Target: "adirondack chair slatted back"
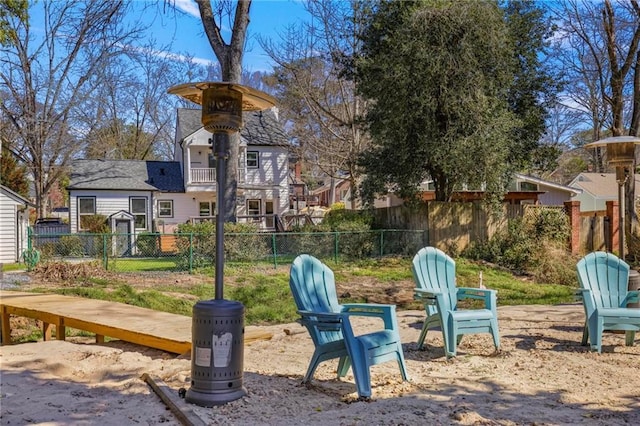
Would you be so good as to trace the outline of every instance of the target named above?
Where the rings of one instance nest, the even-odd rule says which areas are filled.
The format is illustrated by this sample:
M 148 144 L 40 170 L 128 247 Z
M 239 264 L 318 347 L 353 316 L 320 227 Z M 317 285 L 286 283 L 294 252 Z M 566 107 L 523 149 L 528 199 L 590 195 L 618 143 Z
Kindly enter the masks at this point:
M 298 310 L 312 312 L 340 312 L 340 307 L 337 296 L 333 271 L 313 256 L 305 255 L 300 255 L 293 262 L 290 274 L 290 287 Z M 319 345 L 342 339 L 342 332 L 329 329 L 319 329 L 313 326 L 308 328 L 314 342 Z
M 602 252 L 594 252 L 587 255 L 578 262 L 577 268 L 580 285 L 584 288 L 590 290 L 595 306 L 603 308 L 618 308 L 628 291 L 629 269 L 629 265 L 621 259 L 610 253 Z
M 442 292 L 444 303 L 453 311 L 456 307 L 457 303 L 455 269 L 455 261 L 439 249 L 432 247 L 426 247 L 419 250 L 413 259 L 412 271 L 418 287 L 428 291 L 435 291 Z M 437 309 L 435 305 L 427 307 L 429 314 L 435 314 Z
M 441 329 L 444 342 L 446 357 L 456 356 L 456 348 L 464 334 L 488 333 L 492 335 L 496 352 L 500 346 L 496 307 L 497 301 L 497 291 L 489 289 L 463 288 L 456 287 L 455 266 L 455 261 L 442 251 L 434 247 L 424 247 L 413 257 L 412 270 L 416 285 L 415 298 L 423 302 L 427 314 L 418 341 L 418 348 L 422 349 L 429 329 L 437 327 Z M 484 300 L 484 309 L 458 309 L 458 301 L 465 299 Z

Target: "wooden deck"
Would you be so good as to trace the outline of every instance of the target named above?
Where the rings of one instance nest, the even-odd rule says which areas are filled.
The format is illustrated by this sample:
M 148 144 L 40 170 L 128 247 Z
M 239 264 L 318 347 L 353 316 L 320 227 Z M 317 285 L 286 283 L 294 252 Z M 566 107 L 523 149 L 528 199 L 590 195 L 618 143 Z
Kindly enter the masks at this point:
M 52 294 L 32 293 L 0 290 L 0 310 L 2 326 L 2 344 L 11 344 L 11 332 L 9 319 L 11 315 L 33 318 L 43 322 L 43 335 L 45 340 L 51 339 L 52 326 L 55 326 L 55 338 L 64 341 L 67 327 L 95 333 L 97 343 L 103 342 L 105 336 L 178 354 L 188 353 L 191 349 L 191 333 L 192 321 L 191 317 L 152 310 L 119 303 Z M 257 328 L 245 327 L 244 344 L 254 341 L 270 339 L 272 334 L 261 331 Z

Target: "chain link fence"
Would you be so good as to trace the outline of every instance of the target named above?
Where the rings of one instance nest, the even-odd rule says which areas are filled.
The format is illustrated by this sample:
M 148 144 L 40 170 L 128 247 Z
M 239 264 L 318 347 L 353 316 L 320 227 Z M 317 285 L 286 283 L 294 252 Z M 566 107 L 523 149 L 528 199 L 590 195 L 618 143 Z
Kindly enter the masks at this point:
M 30 233 L 29 238 L 30 252 L 38 251 L 39 261 L 62 260 L 71 262 L 95 259 L 100 260 L 106 269 L 118 272 L 168 271 L 177 272 L 189 272 L 214 267 L 216 248 L 215 234 L 169 234 L 153 233 L 131 234 L 51 234 L 41 235 Z M 428 230 L 373 230 L 358 232 L 263 233 L 225 233 L 225 262 L 262 263 L 272 264 L 275 268 L 280 264 L 288 264 L 300 253 L 312 254 L 320 259 L 336 261 L 365 259 L 391 255 L 402 256 L 412 256 L 429 242 Z

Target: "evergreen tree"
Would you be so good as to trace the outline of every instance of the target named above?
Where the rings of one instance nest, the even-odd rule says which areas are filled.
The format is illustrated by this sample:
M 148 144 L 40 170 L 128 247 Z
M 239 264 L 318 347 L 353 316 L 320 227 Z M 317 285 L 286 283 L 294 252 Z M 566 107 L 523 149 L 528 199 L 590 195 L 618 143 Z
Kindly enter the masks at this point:
M 433 180 L 438 200 L 449 201 L 454 191 L 462 189 L 484 189 L 491 201 L 500 201 L 513 172 L 528 163 L 544 129 L 546 98 L 539 95 L 548 76 L 536 58 L 544 43 L 543 16 L 530 3 L 512 2 L 501 8 L 494 1 L 449 1 L 403 2 L 383 1 L 371 16 L 363 38 L 363 54 L 357 65 L 358 90 L 373 103 L 366 120 L 375 143 L 361 158 L 367 177 L 362 187 L 364 197 L 370 201 L 375 195 L 392 189 L 401 197 L 410 198 L 416 194 L 419 184 L 428 178 Z
M 26 168 L 18 164 L 14 156 L 11 151 L 4 147 L 2 147 L 2 154 L 0 158 L 0 184 L 25 197 L 28 197 L 29 191 L 28 182 L 26 176 Z

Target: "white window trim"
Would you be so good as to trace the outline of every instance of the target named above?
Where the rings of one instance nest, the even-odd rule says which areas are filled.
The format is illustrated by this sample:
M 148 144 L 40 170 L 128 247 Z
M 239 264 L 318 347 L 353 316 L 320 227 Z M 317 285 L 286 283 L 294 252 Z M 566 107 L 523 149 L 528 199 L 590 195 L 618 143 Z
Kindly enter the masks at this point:
M 259 162 L 260 164 L 259 157 L 259 151 L 246 151 L 245 164 L 248 169 L 255 169 L 259 168 Z M 250 165 L 249 163 L 250 159 L 249 158 L 249 154 L 255 154 L 255 165 Z M 253 158 L 251 161 L 253 162 Z
M 174 216 L 174 205 L 173 200 L 158 200 L 158 217 L 161 218 L 173 218 Z M 162 214 L 162 210 L 161 205 L 163 203 L 169 203 L 170 205 L 170 214 Z
M 77 212 L 77 218 L 78 222 L 77 227 L 79 231 L 82 231 L 83 229 L 81 225 L 81 218 L 82 216 L 86 216 L 95 215 L 97 210 L 97 200 L 95 196 L 80 196 L 76 198 Z M 81 211 L 80 204 L 81 200 L 92 200 L 93 202 L 93 212 L 91 213 L 82 213 Z
M 148 203 L 148 197 L 129 197 L 129 210 L 130 214 L 134 216 L 134 228 L 137 230 L 147 230 L 149 226 Z M 133 200 L 144 200 L 145 204 L 145 209 L 144 213 L 137 213 L 133 211 Z M 145 220 L 145 227 L 140 227 L 142 228 L 137 227 L 135 218 L 144 214 Z
M 248 216 L 260 216 L 262 213 L 262 200 L 260 199 L 247 199 L 246 202 L 246 211 Z M 252 213 L 251 214 L 251 210 L 249 206 L 250 202 L 257 202 L 258 204 L 258 214 Z

